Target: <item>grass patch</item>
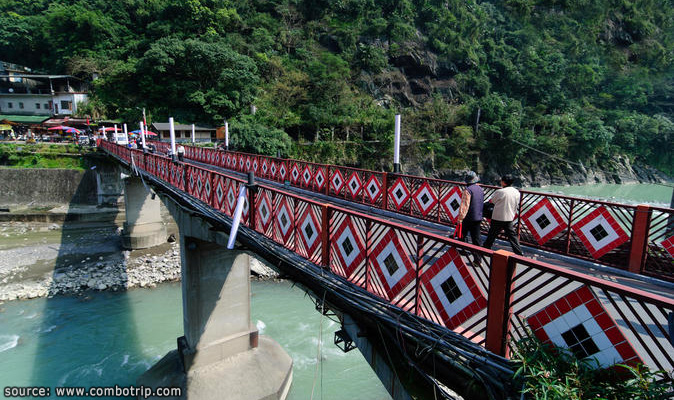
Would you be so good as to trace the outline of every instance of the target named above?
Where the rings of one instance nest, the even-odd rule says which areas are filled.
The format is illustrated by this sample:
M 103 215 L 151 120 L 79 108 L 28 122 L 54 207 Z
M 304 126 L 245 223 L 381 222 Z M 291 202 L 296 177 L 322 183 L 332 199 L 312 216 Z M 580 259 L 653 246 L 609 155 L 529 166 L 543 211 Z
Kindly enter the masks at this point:
M 97 151 L 96 149 L 74 144 L 49 144 L 45 143 L 37 144 L 0 143 L 0 166 L 15 168 L 50 168 L 84 170 L 86 168 L 84 159 L 80 156 Z

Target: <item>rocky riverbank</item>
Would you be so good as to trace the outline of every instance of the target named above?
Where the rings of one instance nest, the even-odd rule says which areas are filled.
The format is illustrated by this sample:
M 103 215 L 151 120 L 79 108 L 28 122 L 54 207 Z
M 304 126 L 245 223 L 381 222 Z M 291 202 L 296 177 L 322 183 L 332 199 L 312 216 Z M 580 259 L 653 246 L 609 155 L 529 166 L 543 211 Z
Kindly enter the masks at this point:
M 65 228 L 56 224 L 16 223 L 18 222 L 0 224 L 0 302 L 63 295 L 80 295 L 90 291 L 121 291 L 136 288 L 152 288 L 161 283 L 179 281 L 181 276 L 180 245 L 174 241 L 150 249 L 127 251 L 121 248 L 120 228 L 105 226 L 70 225 Z M 278 279 L 278 273 L 255 259 L 251 266 L 251 276 L 260 279 Z

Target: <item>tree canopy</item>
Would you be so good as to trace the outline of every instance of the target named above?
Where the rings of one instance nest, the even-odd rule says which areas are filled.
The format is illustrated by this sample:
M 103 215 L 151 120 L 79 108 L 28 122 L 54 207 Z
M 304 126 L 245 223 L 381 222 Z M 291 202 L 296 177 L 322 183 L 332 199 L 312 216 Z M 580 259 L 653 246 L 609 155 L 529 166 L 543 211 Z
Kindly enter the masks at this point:
M 342 145 L 315 146 L 314 156 L 374 167 L 389 153 L 393 114 L 403 113 L 405 136 L 416 144 L 412 151 L 434 155 L 432 168 L 470 166 L 475 154 L 503 165 L 512 165 L 534 148 L 568 160 L 598 163 L 620 152 L 673 175 L 674 87 L 674 10 L 671 0 L 443 0 L 118 0 L 0 0 L 0 55 L 7 61 L 52 73 L 67 73 L 88 79 L 95 71 L 91 103 L 82 109 L 97 117 L 136 119 L 144 106 L 156 121 L 172 116 L 180 120 L 218 125 L 230 118 L 245 133 L 269 139 L 268 145 L 249 138 L 240 141 L 263 151 L 273 151 L 271 144 L 288 148 L 283 131 L 298 143 L 318 140 Z M 306 155 L 311 156 L 311 147 L 301 147 Z M 252 104 L 259 112 L 249 116 Z

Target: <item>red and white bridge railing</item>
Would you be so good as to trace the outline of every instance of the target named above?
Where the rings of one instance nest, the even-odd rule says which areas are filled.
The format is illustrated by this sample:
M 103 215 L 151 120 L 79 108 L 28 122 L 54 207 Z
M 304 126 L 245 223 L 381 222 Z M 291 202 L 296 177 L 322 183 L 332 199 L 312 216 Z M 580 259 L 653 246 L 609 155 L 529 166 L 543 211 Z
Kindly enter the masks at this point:
M 544 341 L 568 348 L 582 358 L 593 356 L 602 367 L 618 363 L 643 363 L 654 369 L 670 371 L 674 370 L 674 344 L 671 336 L 674 301 L 671 297 L 650 293 L 611 281 L 576 272 L 502 251 L 492 251 L 344 208 L 318 202 L 260 183 L 256 192 L 249 191 L 242 224 L 316 264 L 402 309 L 459 333 L 468 339 L 499 355 L 509 356 L 513 342 L 532 333 Z M 233 215 L 238 189 L 247 182 L 212 169 L 175 162 L 164 156 L 144 153 L 103 141 L 101 147 L 122 161 L 135 164 L 138 168 L 229 216 Z M 188 154 L 192 158 L 231 168 L 242 159 L 237 155 L 220 152 L 203 152 L 214 157 L 209 161 L 196 153 Z M 243 158 L 243 167 L 252 167 L 253 159 Z M 265 174 L 258 163 L 259 176 Z M 201 151 L 190 147 L 190 152 Z
M 621 204 L 522 190 L 517 219 L 517 228 L 522 244 L 591 261 L 636 273 L 674 281 L 674 210 L 667 208 Z M 226 152 L 210 148 L 186 146 L 185 158 L 242 172 L 253 171 L 257 176 L 280 182 L 288 182 L 293 186 L 451 226 L 455 225 L 460 203 L 461 192 L 465 184 L 458 182 L 293 160 L 230 151 Z M 483 184 L 487 201 L 498 187 Z M 168 151 L 168 143 L 156 142 L 160 150 Z M 482 227 L 485 234 L 489 227 L 486 220 Z

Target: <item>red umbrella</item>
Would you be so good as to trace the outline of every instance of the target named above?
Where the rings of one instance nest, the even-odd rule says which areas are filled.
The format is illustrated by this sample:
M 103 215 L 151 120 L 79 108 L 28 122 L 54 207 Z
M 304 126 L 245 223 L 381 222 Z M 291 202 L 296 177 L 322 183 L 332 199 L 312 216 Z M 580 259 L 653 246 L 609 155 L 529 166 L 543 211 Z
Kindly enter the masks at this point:
M 115 127 L 106 127 L 104 128 L 99 128 L 99 131 L 115 131 Z M 122 129 L 117 128 L 117 131 L 122 131 Z
M 59 125 L 60 126 L 56 126 L 48 128 L 48 130 L 59 130 L 64 132 L 65 133 L 71 134 L 75 133 L 79 134 L 81 132 L 78 129 L 71 127 Z

